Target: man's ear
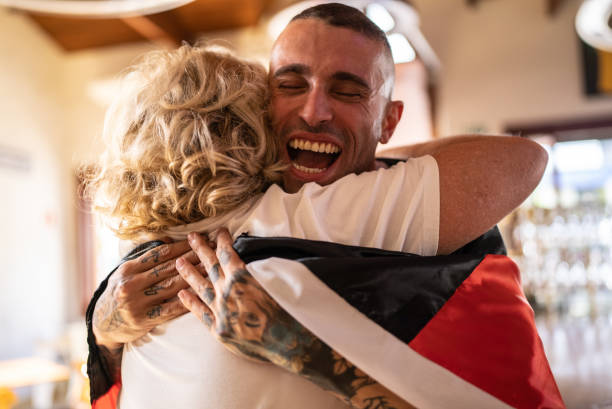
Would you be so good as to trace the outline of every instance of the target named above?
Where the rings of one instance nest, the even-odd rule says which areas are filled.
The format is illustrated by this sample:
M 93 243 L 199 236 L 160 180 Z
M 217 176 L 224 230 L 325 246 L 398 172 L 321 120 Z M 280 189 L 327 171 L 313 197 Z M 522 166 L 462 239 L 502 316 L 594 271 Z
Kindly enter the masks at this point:
M 402 101 L 391 101 L 387 104 L 385 116 L 383 119 L 382 125 L 381 136 L 379 142 L 382 144 L 386 144 L 390 139 L 396 127 L 400 120 L 403 111 L 404 105 Z

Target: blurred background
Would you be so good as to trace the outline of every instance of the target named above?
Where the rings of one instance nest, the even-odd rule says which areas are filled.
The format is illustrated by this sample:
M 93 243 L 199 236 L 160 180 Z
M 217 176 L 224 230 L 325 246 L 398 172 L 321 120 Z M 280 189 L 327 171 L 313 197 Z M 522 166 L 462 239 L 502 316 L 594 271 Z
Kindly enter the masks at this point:
M 406 109 L 391 144 L 399 145 L 466 133 L 507 133 L 535 139 L 549 150 L 549 167 L 536 193 L 500 224 L 511 257 L 520 265 L 526 294 L 535 311 L 540 334 L 567 408 L 612 408 L 612 0 L 357 0 L 346 2 L 364 10 L 389 36 L 396 62 L 397 80 L 394 98 L 404 100 Z M 272 42 L 291 16 L 313 3 L 282 0 L 0 0 L 0 214 L 2 229 L 0 243 L 0 408 L 88 408 L 87 381 L 82 370 L 87 355 L 83 315 L 94 288 L 117 262 L 117 241 L 99 226 L 78 196 L 77 166 L 92 163 L 101 151 L 100 137 L 104 112 L 117 86 L 116 75 L 142 53 L 158 47 L 172 47 L 201 39 L 223 39 L 243 56 L 266 63 Z

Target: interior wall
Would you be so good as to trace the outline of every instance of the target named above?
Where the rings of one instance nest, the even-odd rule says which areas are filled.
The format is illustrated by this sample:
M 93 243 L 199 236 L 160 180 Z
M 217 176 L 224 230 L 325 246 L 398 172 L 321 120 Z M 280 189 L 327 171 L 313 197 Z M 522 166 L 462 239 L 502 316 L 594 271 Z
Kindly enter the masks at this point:
M 402 116 L 389 142 L 384 145 L 379 144 L 378 149 L 381 150 L 404 145 L 424 142 L 433 138 L 433 123 L 430 97 L 428 93 L 428 84 L 427 71 L 423 63 L 418 59 L 410 63 L 396 64 L 395 69 L 395 85 L 393 93 L 393 100 L 400 100 L 404 103 Z
M 562 2 L 557 14 L 550 16 L 546 12 L 547 0 L 495 0 L 481 1 L 477 7 L 468 7 L 466 0 L 414 0 L 421 14 L 423 32 L 441 60 L 442 68 L 439 80 L 438 115 L 436 121 L 441 136 L 475 131 L 502 132 L 508 124 L 548 120 L 559 120 L 608 115 L 612 112 L 612 98 L 588 98 L 583 94 L 581 56 L 578 39 L 574 27 L 574 18 L 582 0 L 567 0 Z
M 3 59 L 0 69 L 0 182 L 4 200 L 0 201 L 0 215 L 3 233 L 0 237 L 0 256 L 5 264 L 0 271 L 0 333 L 8 335 L 0 337 L 0 359 L 29 356 L 64 333 L 69 322 L 82 320 L 78 296 L 79 277 L 76 265 L 76 230 L 75 169 L 82 164 L 90 163 L 101 151 L 100 137 L 106 105 L 100 99 L 100 89 L 113 93 L 106 82 L 143 52 L 154 47 L 148 43 L 70 54 L 63 51 L 29 19 L 21 14 L 0 7 L 0 51 Z
M 0 237 L 0 257 L 4 264 L 0 272 L 0 333 L 0 359 L 31 354 L 39 341 L 51 339 L 61 332 L 64 324 L 71 314 L 71 298 L 74 266 L 70 261 L 65 243 L 71 240 L 72 215 L 68 209 L 71 196 L 70 174 L 64 160 L 65 142 L 65 112 L 59 90 L 63 64 L 61 52 L 21 16 L 0 8 L 0 48 L 3 61 L 0 65 L 0 147 L 2 158 L 0 165 L 0 182 L 3 198 L 0 202 L 0 216 L 3 233 Z

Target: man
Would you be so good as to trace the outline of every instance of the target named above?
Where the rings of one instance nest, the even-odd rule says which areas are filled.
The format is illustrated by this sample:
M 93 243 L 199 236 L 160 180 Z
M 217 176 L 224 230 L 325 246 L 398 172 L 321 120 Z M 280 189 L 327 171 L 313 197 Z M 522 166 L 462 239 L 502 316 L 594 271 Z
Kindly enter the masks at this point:
M 393 83 L 393 65 L 389 47 L 382 32 L 355 10 L 342 5 L 327 5 L 312 8 L 295 17 L 274 45 L 270 62 L 271 114 L 273 130 L 286 144 L 284 154 L 291 167 L 284 179 L 285 190 L 295 192 L 306 182 L 328 184 L 352 172 L 359 173 L 386 166 L 374 158 L 376 145 L 389 140 L 401 116 L 402 102 L 390 100 Z M 436 240 L 438 254 L 448 254 L 484 233 L 521 202 L 536 185 L 543 171 L 546 160 L 545 152 L 534 143 L 518 138 L 480 137 L 460 137 L 414 146 L 393 153 L 402 157 L 413 157 L 429 154 L 436 159 L 439 176 L 439 229 Z M 159 251 L 149 253 L 138 263 L 125 264 L 116 271 L 95 307 L 93 318 L 95 341 L 104 348 L 117 369 L 122 344 L 135 340 L 157 325 L 184 313 L 185 309 L 174 296 L 186 286 L 175 273 L 175 259 L 189 251 L 189 243 L 181 242 L 161 247 Z M 137 280 L 158 286 L 155 299 L 129 290 L 129 283 Z M 191 240 L 198 253 L 189 252 L 183 259 L 182 267 L 198 263 L 203 257 L 201 237 Z M 438 211 L 434 204 L 430 210 Z

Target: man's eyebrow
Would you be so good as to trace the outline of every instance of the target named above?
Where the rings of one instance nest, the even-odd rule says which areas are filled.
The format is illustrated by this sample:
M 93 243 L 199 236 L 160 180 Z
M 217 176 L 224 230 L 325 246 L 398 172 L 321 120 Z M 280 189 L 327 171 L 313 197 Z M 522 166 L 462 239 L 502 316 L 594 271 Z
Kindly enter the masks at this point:
M 333 79 L 341 81 L 348 81 L 353 82 L 369 90 L 370 89 L 370 85 L 362 78 L 354 74 L 348 72 L 342 71 L 341 71 L 334 73 L 332 76 Z
M 310 69 L 305 65 L 295 63 L 297 64 L 292 64 L 281 67 L 277 70 L 274 72 L 273 76 L 276 77 L 283 75 L 283 74 L 292 73 L 300 75 L 305 75 L 310 73 Z

